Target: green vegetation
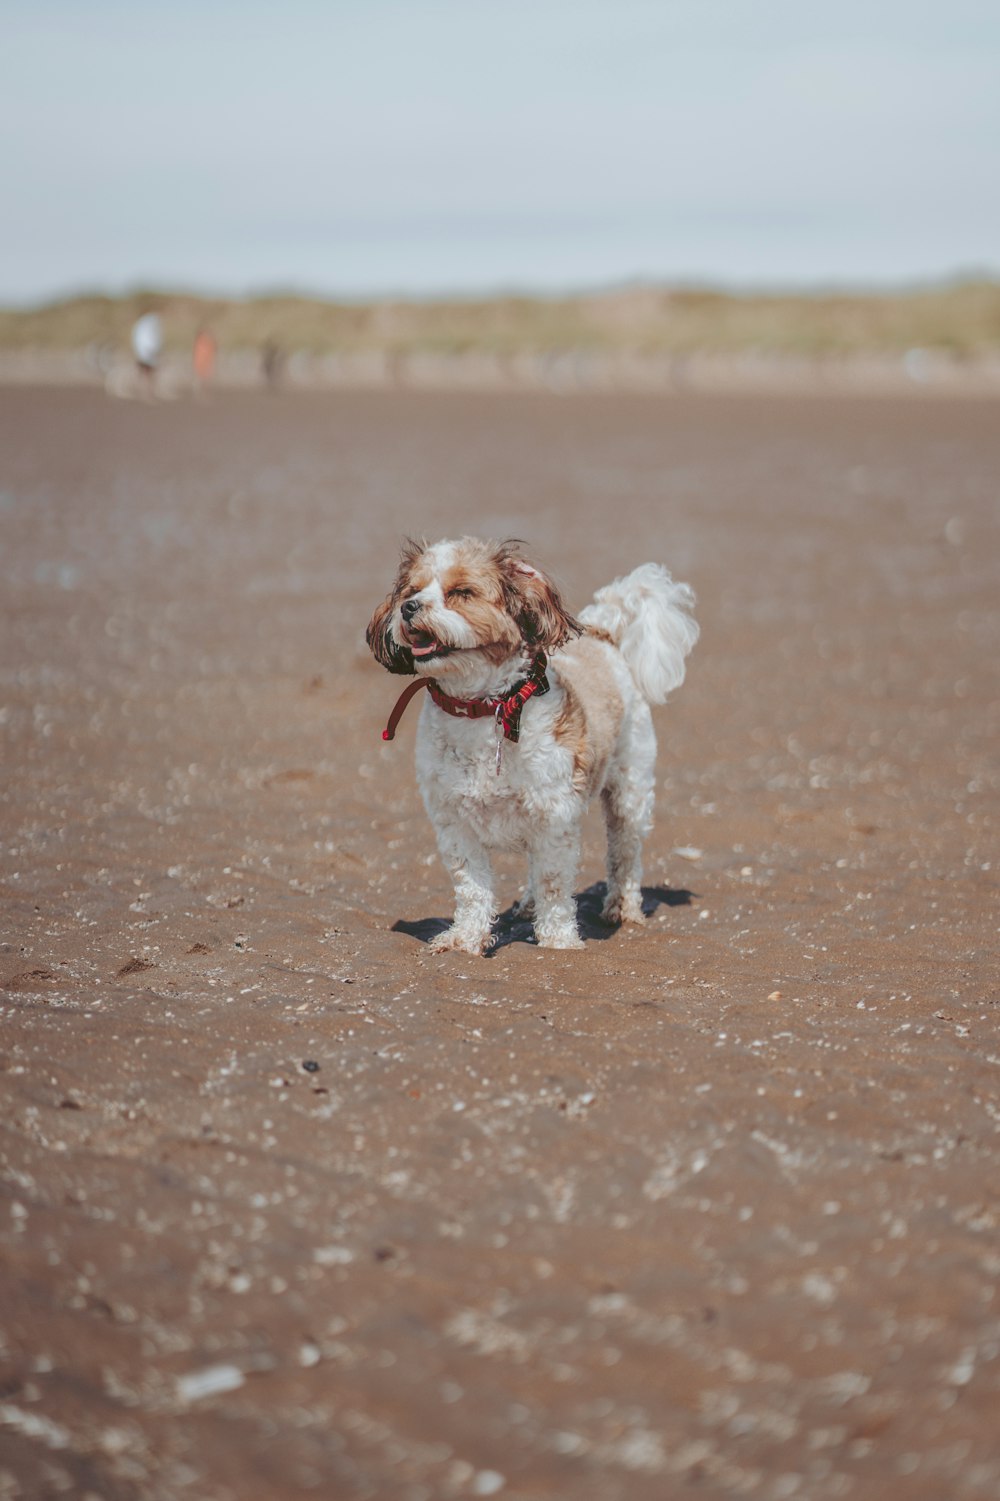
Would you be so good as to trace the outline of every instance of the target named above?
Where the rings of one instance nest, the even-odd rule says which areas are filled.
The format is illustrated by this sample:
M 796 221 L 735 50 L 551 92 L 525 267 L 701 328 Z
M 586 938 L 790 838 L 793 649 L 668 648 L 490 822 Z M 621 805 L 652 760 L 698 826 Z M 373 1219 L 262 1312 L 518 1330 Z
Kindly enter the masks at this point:
M 0 350 L 68 351 L 99 343 L 127 348 L 130 326 L 139 314 L 154 307 L 163 314 L 167 348 L 188 349 L 199 325 L 209 324 L 224 350 L 258 349 L 272 339 L 286 351 L 302 350 L 315 354 L 385 351 L 392 354 L 485 352 L 498 357 L 566 351 L 682 355 L 693 352 L 821 356 L 898 353 L 916 347 L 970 357 L 1000 350 L 1000 283 L 972 282 L 896 294 L 732 295 L 719 292 L 638 287 L 563 298 L 507 296 L 478 300 L 398 301 L 363 304 L 334 303 L 294 296 L 270 296 L 241 300 L 207 299 L 185 294 L 140 291 L 118 298 L 83 296 L 28 310 L 0 310 Z

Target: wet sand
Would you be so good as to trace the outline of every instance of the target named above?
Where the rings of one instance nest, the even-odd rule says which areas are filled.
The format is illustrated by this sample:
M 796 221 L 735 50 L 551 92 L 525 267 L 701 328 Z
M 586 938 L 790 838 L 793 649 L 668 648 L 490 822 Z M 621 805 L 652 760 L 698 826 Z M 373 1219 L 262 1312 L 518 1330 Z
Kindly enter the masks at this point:
M 3 667 L 3 1128 L 0 1212 L 0 1496 L 98 1501 L 292 1501 L 301 1496 L 409 1501 L 486 1496 L 661 1501 L 672 1496 L 957 1501 L 1000 1494 L 1000 1209 L 997 862 L 1000 422 L 993 402 L 396 394 L 221 395 L 203 406 L 114 404 L 91 390 L 0 392 Z M 654 558 L 696 586 L 703 633 L 685 685 L 658 717 L 658 821 L 646 853 L 646 928 L 623 933 L 599 926 L 600 827 L 590 824 L 581 877 L 582 952 L 544 952 L 508 917 L 490 959 L 427 953 L 451 899 L 413 779 L 411 719 L 389 746 L 379 736 L 399 686 L 366 656 L 363 625 L 388 586 L 401 533 L 521 535 L 578 607 L 615 574 Z

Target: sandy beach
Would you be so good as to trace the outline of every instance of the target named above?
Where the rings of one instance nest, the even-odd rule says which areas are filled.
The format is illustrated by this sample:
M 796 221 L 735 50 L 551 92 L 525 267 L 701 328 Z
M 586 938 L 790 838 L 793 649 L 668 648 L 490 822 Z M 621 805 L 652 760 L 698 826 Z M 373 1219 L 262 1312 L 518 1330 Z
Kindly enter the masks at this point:
M 1000 427 L 995 400 L 393 391 L 219 392 L 206 402 L 112 402 L 98 389 L 0 389 L 3 1117 L 0 1184 L 0 1496 L 6 1501 L 298 1501 L 437 1501 L 469 1497 L 627 1501 L 744 1497 L 762 1501 L 992 1501 L 1000 1492 L 998 813 L 1000 707 Z M 658 818 L 646 854 L 646 927 L 621 933 L 600 926 L 601 830 L 594 814 L 581 867 L 582 952 L 541 951 L 508 915 L 489 959 L 428 953 L 452 895 L 413 778 L 411 720 L 387 746 L 380 733 L 401 684 L 372 663 L 362 637 L 406 534 L 520 536 L 577 608 L 613 576 L 652 558 L 695 586 L 702 632 L 685 685 L 658 715 Z M 505 901 L 518 895 L 519 866 L 503 864 Z

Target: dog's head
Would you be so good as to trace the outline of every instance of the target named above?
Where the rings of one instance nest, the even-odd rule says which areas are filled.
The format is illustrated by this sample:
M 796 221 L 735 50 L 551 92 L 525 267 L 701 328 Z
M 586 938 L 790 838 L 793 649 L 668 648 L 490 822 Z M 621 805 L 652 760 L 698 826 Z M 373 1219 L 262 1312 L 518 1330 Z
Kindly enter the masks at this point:
M 373 615 L 365 637 L 377 661 L 393 673 L 446 676 L 476 653 L 481 662 L 498 666 L 530 649 L 553 651 L 581 629 L 564 608 L 558 590 L 549 578 L 521 556 L 519 543 L 465 538 L 432 544 L 407 542 L 391 593 Z

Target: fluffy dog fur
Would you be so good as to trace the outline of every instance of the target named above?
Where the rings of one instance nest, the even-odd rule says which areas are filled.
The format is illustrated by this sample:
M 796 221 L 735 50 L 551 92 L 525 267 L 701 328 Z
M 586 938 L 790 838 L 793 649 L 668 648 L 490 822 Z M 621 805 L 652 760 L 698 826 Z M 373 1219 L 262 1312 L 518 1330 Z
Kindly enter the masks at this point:
M 538 650 L 549 654 L 549 693 L 530 699 L 523 709 L 519 743 L 504 743 L 499 774 L 496 765 L 497 728 L 493 720 L 453 718 L 424 695 L 417 728 L 416 763 L 419 785 L 457 895 L 454 922 L 430 947 L 484 953 L 497 912 L 490 856 L 496 850 L 524 850 L 529 859 L 529 883 L 519 910 L 533 914 L 537 942 L 551 948 L 580 948 L 573 895 L 583 814 L 591 797 L 601 794 L 608 834 L 607 893 L 602 914 L 610 923 L 641 922 L 641 847 L 652 822 L 656 744 L 650 708 L 683 682 L 686 658 L 698 638 L 692 589 L 652 562 L 600 590 L 576 620 L 568 614 L 552 581 L 522 557 L 518 543 L 467 539 L 406 545 L 393 590 L 373 615 L 366 638 L 376 659 L 392 673 L 432 677 L 446 694 L 463 699 L 505 697 L 526 677 Z

